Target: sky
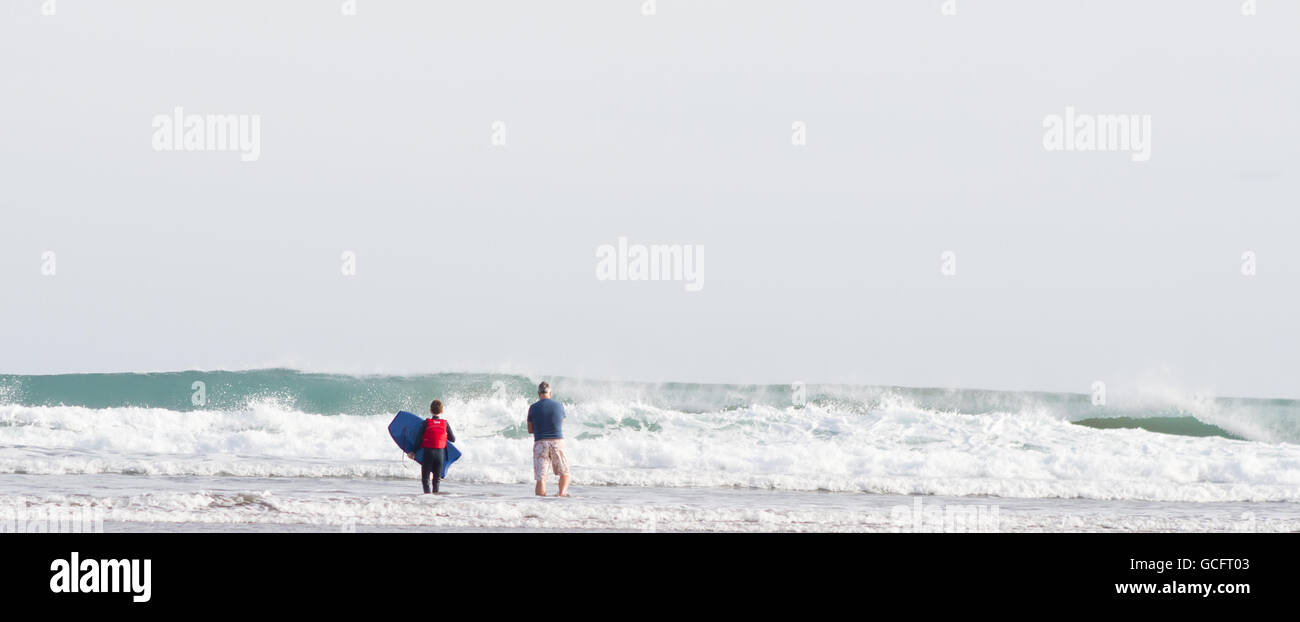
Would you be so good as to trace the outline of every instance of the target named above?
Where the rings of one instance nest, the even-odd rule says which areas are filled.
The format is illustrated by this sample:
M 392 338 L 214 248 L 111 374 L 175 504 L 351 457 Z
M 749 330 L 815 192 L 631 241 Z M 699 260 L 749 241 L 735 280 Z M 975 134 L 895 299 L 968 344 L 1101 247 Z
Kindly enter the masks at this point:
M 11 0 L 0 15 L 0 374 L 278 367 L 361 373 L 484 371 L 652 381 L 864 384 L 1087 392 L 1100 379 L 1113 393 L 1171 389 L 1237 396 L 1300 398 L 1300 175 L 1300 3 L 1273 1 L 717 1 L 432 2 L 376 0 L 137 2 Z M 691 292 L 680 282 L 597 279 L 597 249 L 622 239 L 703 248 L 702 288 Z M 259 152 L 252 162 L 233 151 L 155 149 L 155 116 L 257 114 Z M 1043 139 L 1047 117 L 1080 114 L 1148 118 L 1150 159 L 1115 150 L 1048 150 Z

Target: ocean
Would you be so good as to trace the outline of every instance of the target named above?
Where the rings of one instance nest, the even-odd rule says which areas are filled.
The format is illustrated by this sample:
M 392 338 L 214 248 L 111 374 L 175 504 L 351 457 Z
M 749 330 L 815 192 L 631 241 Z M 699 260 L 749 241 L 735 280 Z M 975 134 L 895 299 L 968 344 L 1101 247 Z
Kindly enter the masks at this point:
M 1300 531 L 1300 401 L 1279 399 L 1207 398 L 1166 394 L 1102 407 L 1083 394 L 828 385 L 737 385 L 620 382 L 547 377 L 567 411 L 566 440 L 574 481 L 571 499 L 532 497 L 531 442 L 523 421 L 537 381 L 509 374 L 350 375 L 266 370 L 0 376 L 0 530 L 57 531 L 82 518 L 104 531 L 502 531 Z M 420 496 L 419 466 L 402 455 L 387 434 L 387 424 L 398 409 L 425 414 L 432 399 L 442 400 L 464 456 L 451 470 L 441 495 Z

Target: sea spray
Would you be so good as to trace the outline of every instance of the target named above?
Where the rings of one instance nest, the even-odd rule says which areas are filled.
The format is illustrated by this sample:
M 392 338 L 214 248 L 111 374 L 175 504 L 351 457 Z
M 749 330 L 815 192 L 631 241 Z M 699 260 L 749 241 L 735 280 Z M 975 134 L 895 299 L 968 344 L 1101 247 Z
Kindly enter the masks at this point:
M 1300 447 L 1290 441 L 1296 403 L 1288 400 L 1200 400 L 1200 411 L 1172 403 L 1145 403 L 1141 408 L 1093 407 L 1087 395 L 808 385 L 805 403 L 792 404 L 790 385 L 721 385 L 649 384 L 551 379 L 570 416 L 565 426 L 574 471 L 585 485 L 746 488 L 884 493 L 1173 500 L 1295 500 L 1300 494 Z M 361 377 L 260 369 L 252 372 L 191 372 L 60 377 L 9 377 L 23 386 L 16 403 L 0 405 L 0 473 L 49 474 L 107 473 L 255 477 L 409 478 L 416 469 L 388 440 L 385 425 L 397 408 L 422 412 L 430 398 L 442 399 L 466 456 L 452 472 L 453 480 L 482 483 L 526 483 L 531 479 L 528 435 L 521 424 L 535 384 L 525 377 L 478 374 Z M 208 405 L 199 409 L 188 401 L 190 383 L 201 377 L 208 387 Z M 1227 430 L 1268 430 L 1267 439 Z M 59 400 L 59 388 L 74 387 Z M 1220 427 L 1197 418 L 1213 417 Z

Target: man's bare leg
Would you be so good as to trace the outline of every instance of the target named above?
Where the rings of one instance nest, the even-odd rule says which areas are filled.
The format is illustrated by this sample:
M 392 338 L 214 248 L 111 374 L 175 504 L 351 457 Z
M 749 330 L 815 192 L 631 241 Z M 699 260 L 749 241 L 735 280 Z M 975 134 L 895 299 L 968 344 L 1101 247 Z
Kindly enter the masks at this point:
M 545 480 L 536 480 L 535 492 L 536 496 L 546 496 L 546 485 Z
M 560 475 L 559 486 L 559 490 L 556 496 L 564 497 L 568 497 L 568 489 L 570 480 L 570 476 L 568 474 Z

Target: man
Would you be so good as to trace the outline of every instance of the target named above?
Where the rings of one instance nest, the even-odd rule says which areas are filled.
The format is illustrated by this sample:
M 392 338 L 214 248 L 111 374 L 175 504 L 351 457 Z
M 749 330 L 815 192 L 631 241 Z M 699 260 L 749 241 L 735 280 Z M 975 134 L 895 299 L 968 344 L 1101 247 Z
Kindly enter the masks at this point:
M 545 470 L 548 462 L 555 474 L 559 476 L 559 488 L 557 496 L 568 497 L 568 489 L 570 477 L 563 445 L 562 422 L 566 415 L 563 406 L 558 402 L 551 399 L 551 389 L 548 382 L 543 381 L 539 384 L 538 391 L 539 400 L 530 406 L 527 417 L 528 432 L 534 434 L 533 465 L 536 484 L 534 493 L 538 496 L 546 496 Z

